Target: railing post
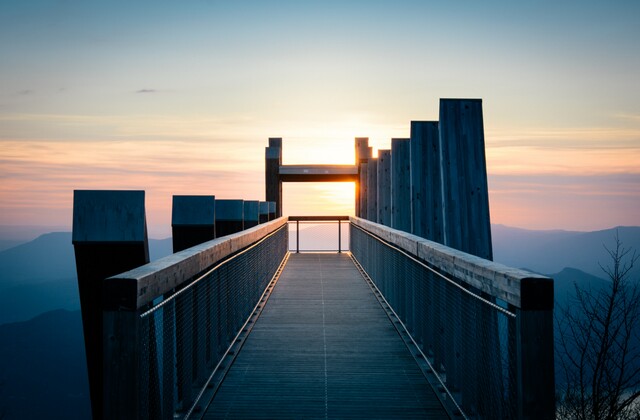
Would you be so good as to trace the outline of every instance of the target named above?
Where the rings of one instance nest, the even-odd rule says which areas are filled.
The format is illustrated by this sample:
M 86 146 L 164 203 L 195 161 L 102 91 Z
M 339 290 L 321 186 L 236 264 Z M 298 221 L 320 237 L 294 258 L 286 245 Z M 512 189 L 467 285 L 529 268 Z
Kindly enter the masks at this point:
M 342 221 L 338 220 L 338 253 L 341 253 L 341 222 Z
M 299 222 L 300 221 L 296 220 L 296 253 L 299 253 Z
M 106 310 L 103 314 L 104 342 L 104 357 L 103 361 L 104 379 L 104 400 L 103 419 L 136 419 L 143 417 L 141 400 L 139 380 L 140 376 L 140 346 L 141 342 L 140 331 L 140 318 L 137 310 Z
M 516 335 L 516 363 L 518 391 L 518 416 L 522 419 L 555 419 L 554 343 L 553 328 L 553 281 L 536 279 L 522 279 L 521 284 L 521 307 L 517 310 Z
M 106 332 L 103 322 L 103 284 L 105 279 L 113 275 L 135 268 L 148 262 L 149 258 L 145 214 L 144 191 L 107 191 L 75 190 L 74 194 L 73 217 L 73 239 L 80 296 L 93 418 L 98 419 L 103 418 L 105 412 L 112 403 L 105 387 L 106 381 L 114 374 L 102 368 L 113 361 L 108 357 L 115 357 L 124 363 L 134 350 L 128 349 L 124 354 L 110 353 L 107 345 L 115 344 L 103 341 Z M 136 329 L 135 325 L 126 325 L 127 334 L 135 334 Z M 117 318 L 128 317 L 122 314 L 117 314 Z M 121 326 L 123 321 L 116 324 Z

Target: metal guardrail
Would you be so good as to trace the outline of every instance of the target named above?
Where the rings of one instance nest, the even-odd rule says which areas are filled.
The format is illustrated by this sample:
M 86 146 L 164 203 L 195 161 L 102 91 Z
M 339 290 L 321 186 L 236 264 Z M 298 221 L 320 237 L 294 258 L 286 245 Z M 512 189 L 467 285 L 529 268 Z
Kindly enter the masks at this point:
M 105 280 L 104 285 L 105 304 L 103 313 L 104 327 L 104 418 L 132 419 L 136 418 L 171 419 L 189 416 L 197 406 L 199 399 L 223 356 L 260 300 L 263 293 L 287 253 L 288 241 L 287 218 L 280 218 L 271 222 L 199 245 Z
M 352 254 L 364 269 L 412 335 L 443 387 L 441 391 L 459 410 L 464 418 L 511 418 L 552 419 L 555 415 L 553 348 L 553 279 L 494 263 L 400 231 L 358 218 L 351 218 L 350 250 Z
M 341 253 L 343 249 L 342 244 L 342 222 L 349 221 L 349 216 L 288 216 L 289 223 L 295 223 L 295 233 L 296 241 L 295 252 L 299 253 L 301 249 L 300 246 L 300 223 L 330 223 L 337 222 L 337 248 L 331 250 L 337 250 L 338 253 Z M 303 249 L 303 251 L 326 251 L 326 249 Z

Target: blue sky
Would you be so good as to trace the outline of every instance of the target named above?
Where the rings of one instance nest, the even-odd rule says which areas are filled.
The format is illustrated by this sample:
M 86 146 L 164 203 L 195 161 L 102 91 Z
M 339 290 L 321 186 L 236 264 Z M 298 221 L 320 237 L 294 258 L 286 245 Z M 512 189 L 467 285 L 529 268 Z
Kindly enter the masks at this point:
M 171 194 L 213 194 L 225 198 L 263 199 L 263 149 L 269 136 L 284 136 L 285 158 L 290 163 L 314 159 L 350 162 L 354 136 L 369 136 L 374 147 L 388 148 L 391 137 L 407 137 L 411 120 L 437 119 L 440 97 L 478 97 L 483 99 L 492 222 L 532 228 L 594 229 L 640 223 L 640 79 L 640 2 L 438 2 L 223 2 L 209 1 L 158 2 L 2 1 L 0 8 L 0 224 L 69 225 L 73 188 L 134 188 L 147 189 L 149 222 L 157 236 L 168 232 Z M 326 186 L 318 186 L 326 202 L 305 208 L 305 191 L 289 186 L 289 212 L 311 212 L 322 206 L 349 212 L 338 204 L 350 190 L 337 191 L 332 202 Z

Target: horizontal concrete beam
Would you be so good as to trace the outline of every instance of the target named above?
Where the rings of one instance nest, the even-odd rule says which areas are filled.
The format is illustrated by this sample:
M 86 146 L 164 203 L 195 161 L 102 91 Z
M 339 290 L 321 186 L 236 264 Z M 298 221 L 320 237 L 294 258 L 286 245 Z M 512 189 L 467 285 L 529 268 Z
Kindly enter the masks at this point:
M 345 182 L 358 181 L 358 167 L 354 165 L 282 165 L 279 169 L 280 180 L 284 182 Z
M 265 236 L 277 230 L 289 221 L 285 216 L 269 222 L 244 231 L 209 241 L 163 258 L 129 271 L 116 275 L 105 280 L 104 285 L 105 304 L 107 308 L 118 308 L 134 310 L 142 307 L 156 298 L 191 280 L 217 263 L 238 251 L 256 242 Z
M 417 236 L 359 218 L 350 217 L 350 222 L 401 249 L 446 274 L 493 296 L 503 300 L 521 309 L 533 310 L 534 309 L 547 310 L 553 308 L 553 279 L 524 270 L 513 268 L 478 257 Z

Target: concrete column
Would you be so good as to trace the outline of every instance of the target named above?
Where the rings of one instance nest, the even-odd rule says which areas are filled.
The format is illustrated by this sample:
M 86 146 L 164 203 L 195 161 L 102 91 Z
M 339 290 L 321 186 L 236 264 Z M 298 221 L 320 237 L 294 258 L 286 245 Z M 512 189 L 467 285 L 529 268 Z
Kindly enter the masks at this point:
M 377 193 L 378 201 L 377 205 L 378 213 L 378 223 L 385 225 L 390 227 L 391 223 L 391 150 L 379 150 L 378 156 L 377 175 Z
M 411 208 L 410 204 L 411 200 L 410 187 L 410 143 L 409 139 L 397 139 L 392 139 L 391 160 L 391 228 L 398 229 L 407 232 L 411 232 Z
M 368 163 L 360 163 L 359 165 L 360 169 L 359 174 L 359 185 L 360 189 L 358 194 L 356 194 L 356 198 L 359 195 L 359 200 L 360 204 L 359 208 L 360 212 L 359 217 L 366 219 L 368 218 L 368 205 L 367 201 L 368 191 Z
M 248 200 L 244 202 L 244 229 L 248 229 L 255 226 L 259 224 L 259 201 L 255 200 Z
M 444 240 L 443 232 L 442 185 L 438 121 L 411 121 L 410 151 L 411 181 L 411 233 L 418 236 L 443 244 Z
M 377 168 L 378 158 L 371 158 L 367 164 L 368 165 L 367 174 L 367 219 L 373 222 L 378 222 L 378 217 L 377 204 L 378 200 L 377 195 Z
M 276 216 L 279 217 L 282 215 L 282 183 L 279 176 L 279 168 L 282 163 L 282 138 L 269 138 L 269 147 L 266 148 L 265 153 L 265 175 L 266 201 L 273 201 L 276 205 Z
M 275 202 L 270 201 L 269 203 L 268 201 L 269 207 L 269 220 L 273 220 L 280 216 L 277 215 L 277 206 Z
M 260 201 L 259 204 L 259 223 L 265 223 L 269 221 L 269 203 L 264 201 Z
M 83 325 L 93 418 L 103 418 L 104 399 L 103 388 L 103 338 L 102 293 L 103 281 L 107 278 L 145 264 L 149 262 L 148 244 L 145 211 L 145 191 L 108 191 L 74 190 L 72 242 L 74 246 Z
M 482 108 L 482 101 L 478 99 L 440 99 L 440 118 L 439 135 L 441 148 L 444 227 L 444 243 L 448 246 L 492 261 L 492 249 L 487 179 Z
M 244 204 L 243 200 L 228 199 L 226 200 L 215 200 L 215 211 L 216 217 L 215 226 L 217 238 L 234 233 L 242 231 L 244 228 Z
M 215 196 L 210 195 L 206 196 L 184 196 L 174 195 L 172 209 L 172 227 L 173 253 L 178 252 L 196 245 L 215 239 Z

